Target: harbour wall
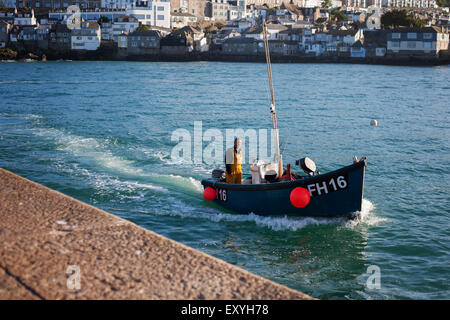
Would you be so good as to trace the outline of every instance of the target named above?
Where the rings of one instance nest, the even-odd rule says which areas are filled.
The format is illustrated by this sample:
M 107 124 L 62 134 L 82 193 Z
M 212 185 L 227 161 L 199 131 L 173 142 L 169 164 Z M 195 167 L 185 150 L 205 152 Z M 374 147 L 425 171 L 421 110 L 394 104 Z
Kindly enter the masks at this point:
M 0 299 L 187 299 L 313 299 L 307 295 L 248 272 L 238 267 L 172 240 L 99 209 L 0 168 Z

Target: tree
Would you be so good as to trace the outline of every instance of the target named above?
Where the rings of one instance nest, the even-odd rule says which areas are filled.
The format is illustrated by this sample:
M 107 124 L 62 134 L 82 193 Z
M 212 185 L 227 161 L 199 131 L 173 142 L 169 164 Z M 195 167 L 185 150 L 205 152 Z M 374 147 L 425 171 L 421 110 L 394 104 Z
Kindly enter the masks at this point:
M 324 8 L 330 8 L 332 5 L 332 0 L 323 0 L 321 4 L 321 7 Z
M 342 10 L 341 12 L 338 8 L 333 8 L 330 14 L 330 17 L 332 20 L 337 19 L 337 21 L 343 21 L 348 20 L 348 18 Z
M 408 14 L 406 10 L 393 10 L 383 14 L 381 17 L 381 23 L 383 28 L 385 29 L 403 27 L 415 27 L 420 28 L 425 27 L 426 23 L 422 20 L 414 17 Z
M 443 7 L 450 7 L 450 0 L 437 0 L 437 2 L 438 6 Z
M 142 24 L 135 30 L 140 31 L 149 31 L 150 29 L 148 25 L 144 25 Z

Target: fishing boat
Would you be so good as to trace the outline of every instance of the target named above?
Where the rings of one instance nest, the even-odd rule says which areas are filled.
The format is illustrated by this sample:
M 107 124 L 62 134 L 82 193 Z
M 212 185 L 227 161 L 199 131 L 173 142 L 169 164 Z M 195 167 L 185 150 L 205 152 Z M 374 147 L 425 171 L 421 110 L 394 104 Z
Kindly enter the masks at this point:
M 305 173 L 301 175 L 293 172 L 289 163 L 284 169 L 280 150 L 270 58 L 266 22 L 263 20 L 263 35 L 271 98 L 270 110 L 274 132 L 275 153 L 272 163 L 255 162 L 252 167 L 252 177 L 244 177 L 241 184 L 225 183 L 224 171 L 219 169 L 214 170 L 211 178 L 203 179 L 201 183 L 204 188 L 204 198 L 214 202 L 226 209 L 236 213 L 247 214 L 251 213 L 264 216 L 275 215 L 322 217 L 341 217 L 354 218 L 361 210 L 364 186 L 365 169 L 368 162 L 364 156 L 359 160 L 353 156 L 353 163 L 337 170 L 326 173 L 317 172 L 315 163 L 310 159 L 306 157 L 295 162 Z

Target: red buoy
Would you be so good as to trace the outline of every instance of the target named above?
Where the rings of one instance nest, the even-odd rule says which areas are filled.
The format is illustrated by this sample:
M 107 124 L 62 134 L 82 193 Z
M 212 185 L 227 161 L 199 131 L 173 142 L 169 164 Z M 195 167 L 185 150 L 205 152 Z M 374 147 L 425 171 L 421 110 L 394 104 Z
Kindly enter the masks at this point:
M 203 192 L 204 199 L 210 201 L 214 200 L 216 198 L 217 194 L 215 189 L 210 187 L 207 187 Z
M 310 201 L 310 195 L 308 190 L 304 188 L 300 187 L 296 187 L 290 194 L 290 201 L 295 207 L 300 208 L 307 206 Z

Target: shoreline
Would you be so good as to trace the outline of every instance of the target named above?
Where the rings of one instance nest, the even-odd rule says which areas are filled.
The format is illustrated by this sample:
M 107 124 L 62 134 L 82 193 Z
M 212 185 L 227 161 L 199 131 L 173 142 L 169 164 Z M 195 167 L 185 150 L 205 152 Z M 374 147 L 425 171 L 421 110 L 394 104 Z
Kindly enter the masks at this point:
M 265 57 L 261 55 L 225 55 L 214 53 L 201 53 L 178 55 L 144 54 L 146 55 L 123 55 L 115 52 L 95 51 L 91 52 L 87 51 L 81 52 L 69 51 L 71 52 L 51 52 L 27 53 L 21 52 L 14 56 L 0 56 L 0 61 L 16 61 L 20 62 L 35 61 L 56 61 L 61 60 L 84 61 L 124 61 L 147 62 L 229 62 L 252 63 L 265 63 Z M 279 56 L 273 55 L 270 62 L 277 63 L 317 63 L 350 64 L 382 65 L 399 66 L 441 66 L 450 65 L 450 54 L 438 59 L 434 59 L 421 57 L 390 57 L 376 58 L 372 57 L 360 58 L 333 56 Z

